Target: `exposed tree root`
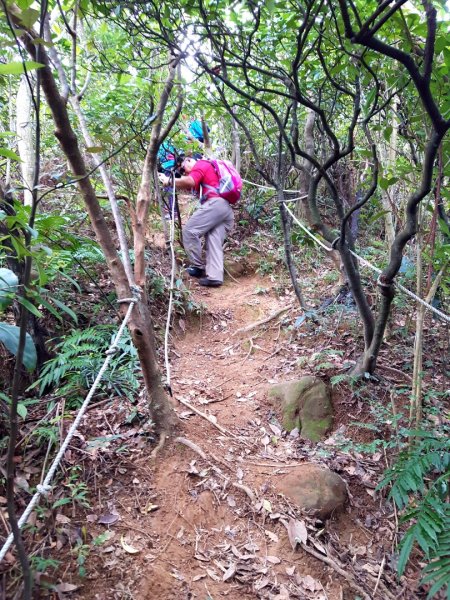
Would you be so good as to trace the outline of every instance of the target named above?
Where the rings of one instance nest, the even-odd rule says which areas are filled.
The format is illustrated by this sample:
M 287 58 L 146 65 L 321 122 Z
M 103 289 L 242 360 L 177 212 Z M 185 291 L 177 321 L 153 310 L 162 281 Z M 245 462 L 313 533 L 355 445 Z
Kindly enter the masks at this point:
M 241 333 L 245 333 L 252 330 L 273 320 L 285 312 L 293 308 L 294 304 L 292 303 L 276 311 L 264 319 L 253 323 L 242 328 L 238 329 L 234 332 L 233 336 Z
M 157 455 L 164 445 L 167 437 L 167 433 L 163 431 L 160 436 L 160 437 L 159 441 L 157 445 L 153 450 L 150 455 L 150 459 L 153 461 L 155 460 Z
M 195 407 L 182 398 L 178 397 L 178 401 L 187 407 L 199 416 L 200 416 L 206 420 L 216 428 L 222 433 L 249 447 L 252 447 L 248 443 L 240 439 L 235 435 L 231 432 L 217 423 L 208 415 L 199 410 Z

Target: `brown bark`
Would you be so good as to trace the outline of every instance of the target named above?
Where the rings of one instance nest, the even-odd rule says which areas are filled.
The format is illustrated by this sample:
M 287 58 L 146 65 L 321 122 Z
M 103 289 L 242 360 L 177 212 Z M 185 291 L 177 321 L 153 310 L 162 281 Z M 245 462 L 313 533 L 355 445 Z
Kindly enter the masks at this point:
M 153 174 L 156 164 L 156 158 L 158 149 L 161 142 L 167 134 L 166 130 L 162 132 L 162 123 L 167 103 L 173 88 L 178 65 L 175 59 L 170 64 L 167 78 L 156 112 L 156 118 L 154 122 L 143 166 L 141 180 L 137 196 L 135 215 L 135 220 L 133 225 L 134 241 L 135 265 L 135 279 L 138 286 L 144 287 L 146 278 L 145 273 L 145 257 L 146 233 L 149 210 L 152 199 L 153 179 Z M 181 111 L 181 104 L 179 108 Z
M 45 49 L 41 46 L 39 60 L 45 66 L 40 70 L 41 82 L 55 125 L 55 135 L 69 163 L 74 176 L 78 178 L 78 185 L 86 206 L 92 226 L 105 257 L 117 294 L 118 298 L 126 298 L 131 296 L 131 292 L 123 265 L 118 254 L 85 166 L 84 160 L 78 145 L 77 137 L 72 128 L 64 100 L 61 96 L 56 85 Z M 164 433 L 172 427 L 174 418 L 171 406 L 162 386 L 156 356 L 153 327 L 145 301 L 141 300 L 135 306 L 129 322 L 129 327 L 132 339 L 137 349 L 145 383 L 150 401 L 150 409 L 157 433 Z M 21 41 L 32 58 L 36 61 L 36 47 L 33 31 L 28 31 L 21 37 Z M 127 309 L 127 304 L 120 304 L 120 310 L 123 315 Z M 11 14 L 13 21 L 15 16 Z

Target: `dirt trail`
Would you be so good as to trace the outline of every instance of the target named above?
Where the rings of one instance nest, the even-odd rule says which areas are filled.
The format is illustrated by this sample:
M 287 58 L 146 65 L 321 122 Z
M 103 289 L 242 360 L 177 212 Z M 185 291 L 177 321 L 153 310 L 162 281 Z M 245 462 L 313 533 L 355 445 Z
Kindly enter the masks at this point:
M 101 600 L 132 598 L 138 600 L 216 599 L 271 598 L 284 600 L 293 576 L 312 576 L 307 598 L 335 600 L 345 597 L 345 582 L 339 580 L 334 571 L 304 552 L 293 552 L 280 517 L 289 510 L 275 491 L 276 479 L 290 468 L 284 462 L 299 456 L 293 449 L 293 440 L 280 440 L 274 445 L 270 443 L 272 411 L 264 396 L 269 383 L 284 377 L 280 366 L 279 319 L 271 320 L 266 327 L 236 335 L 237 330 L 264 318 L 291 302 L 292 297 L 278 298 L 270 280 L 251 275 L 217 289 L 202 289 L 193 281 L 191 287 L 196 299 L 207 307 L 202 319 L 187 325 L 182 321 L 176 324 L 172 339 L 172 386 L 180 425 L 175 434 L 195 444 L 208 457 L 207 461 L 185 444 L 170 439 L 152 466 L 150 459 L 150 448 L 125 466 L 121 466 L 102 492 L 101 507 L 117 510 L 121 519 L 114 529 L 113 545 L 104 544 L 104 554 L 91 575 L 92 583 L 85 586 L 79 597 Z M 226 430 L 225 434 L 179 402 L 182 398 Z M 341 533 L 351 538 L 356 529 L 344 514 Z M 94 533 L 105 531 L 100 525 L 93 525 Z

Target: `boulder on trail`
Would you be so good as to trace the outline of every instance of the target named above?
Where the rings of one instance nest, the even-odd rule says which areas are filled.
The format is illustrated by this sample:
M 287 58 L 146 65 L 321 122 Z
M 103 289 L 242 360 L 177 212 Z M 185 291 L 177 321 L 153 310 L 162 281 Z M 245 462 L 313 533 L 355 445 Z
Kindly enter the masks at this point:
M 305 376 L 300 379 L 275 385 L 269 389 L 269 398 L 281 402 L 283 428 L 289 432 L 297 427 L 302 437 L 314 441 L 319 441 L 331 426 L 333 414 L 331 402 L 327 387 L 321 379 L 313 376 Z
M 300 508 L 307 511 L 313 516 L 324 520 L 341 511 L 347 499 L 347 489 L 344 480 L 334 472 L 318 465 L 308 463 L 294 468 L 290 473 L 279 480 L 277 485 L 278 491 L 283 494 Z

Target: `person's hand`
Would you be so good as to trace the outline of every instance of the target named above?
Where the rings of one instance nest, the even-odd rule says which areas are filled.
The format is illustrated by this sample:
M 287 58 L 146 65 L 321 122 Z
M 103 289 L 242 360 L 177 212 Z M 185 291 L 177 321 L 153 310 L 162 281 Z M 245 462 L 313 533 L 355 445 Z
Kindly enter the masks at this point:
M 162 173 L 158 173 L 158 178 L 161 184 L 165 187 L 169 185 L 169 177 L 168 177 Z

